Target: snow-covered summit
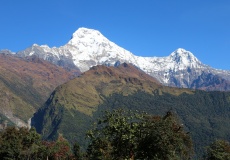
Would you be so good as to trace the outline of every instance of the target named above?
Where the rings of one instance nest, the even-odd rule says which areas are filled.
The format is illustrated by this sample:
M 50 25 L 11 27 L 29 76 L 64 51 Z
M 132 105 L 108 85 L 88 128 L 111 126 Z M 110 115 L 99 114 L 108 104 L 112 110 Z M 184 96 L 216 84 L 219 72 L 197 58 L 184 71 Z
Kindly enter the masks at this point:
M 99 31 L 92 29 L 82 28 L 80 28 L 74 32 L 71 39 L 68 43 L 69 44 L 75 46 L 79 45 L 79 43 L 92 43 L 90 44 L 96 43 L 98 44 L 109 41 L 107 38 L 102 35 Z
M 117 45 L 109 40 L 97 30 L 84 28 L 79 28 L 78 30 L 74 32 L 70 41 L 64 46 L 63 47 L 67 50 L 69 50 L 72 54 L 73 60 L 75 65 L 79 67 L 81 71 L 85 71 L 89 69 L 91 67 L 100 64 L 104 64 L 113 65 L 117 62 L 115 61 L 127 62 L 131 62 L 129 63 L 136 62 L 135 57 L 132 53 Z
M 170 56 L 173 60 L 178 61 L 183 61 L 181 62 L 185 61 L 183 62 L 187 61 L 188 63 L 199 62 L 200 62 L 190 51 L 186 51 L 186 50 L 182 48 L 178 48 L 178 49 L 171 53 Z
M 171 53 L 166 59 L 168 59 L 171 64 L 174 64 L 175 67 L 174 68 L 178 70 L 182 70 L 188 68 L 188 67 L 191 68 L 201 68 L 205 66 L 191 53 L 192 52 L 186 50 L 182 48 L 178 48 L 178 49 Z
M 173 71 L 182 70 L 188 68 L 201 68 L 202 64 L 192 53 L 184 49 L 180 48 L 176 50 L 166 57 L 146 57 L 136 56 L 130 52 L 119 46 L 109 40 L 101 33 L 97 30 L 85 28 L 81 27 L 73 33 L 72 37 L 68 43 L 58 48 L 56 47 L 50 48 L 46 45 L 40 45 L 35 44 L 31 47 L 21 52 L 21 54 L 26 55 L 31 55 L 36 54 L 45 59 L 51 60 L 56 59 L 55 62 L 56 62 L 64 57 L 69 59 L 83 72 L 89 69 L 90 67 L 101 64 L 113 65 L 118 62 L 126 62 L 135 64 L 136 66 L 145 71 L 148 72 L 167 70 L 175 70 Z
M 147 73 L 155 77 L 161 82 L 165 84 L 173 83 L 174 84 L 179 82 L 171 82 L 176 79 L 181 82 L 180 87 L 188 86 L 192 80 L 189 76 L 191 75 L 190 70 L 198 70 L 195 75 L 196 76 L 200 75 L 205 69 L 208 72 L 213 71 L 211 67 L 201 63 L 191 52 L 186 50 L 182 48 L 179 48 L 173 52 L 169 56 L 163 57 L 145 57 L 137 56 L 121 47 L 109 40 L 101 33 L 97 30 L 85 28 L 80 28 L 74 32 L 71 38 L 68 43 L 60 47 L 55 47 L 51 48 L 45 44 L 40 46 L 35 44 L 31 47 L 23 51 L 16 53 L 22 56 L 27 56 L 35 54 L 42 58 L 51 62 L 58 65 L 63 64 L 61 65 L 71 64 L 68 66 L 75 66 L 80 69 L 81 72 L 87 71 L 90 67 L 103 64 L 110 65 L 116 65 L 124 62 L 131 63 L 135 65 Z M 187 76 L 186 80 L 182 79 Z
M 40 45 L 34 44 L 32 47 L 20 52 L 24 55 L 31 55 L 36 54 L 45 59 L 56 59 L 55 62 L 63 57 L 68 58 L 83 72 L 87 70 L 91 67 L 99 64 L 103 64 L 114 65 L 117 61 L 121 62 L 125 62 L 132 63 L 147 72 L 166 70 L 172 70 L 176 71 L 185 69 L 189 67 L 192 68 L 200 68 L 204 65 L 190 52 L 184 49 L 180 48 L 176 50 L 166 57 L 144 57 L 136 56 L 130 52 L 119 46 L 109 40 L 101 33 L 97 30 L 85 28 L 81 27 L 73 33 L 72 37 L 68 43 L 58 48 L 56 47 L 50 48 L 46 45 Z
M 207 66 L 203 64 L 189 51 L 185 51 L 187 50 L 180 48 L 172 52 L 169 56 L 163 57 L 145 57 L 147 58 L 142 57 L 138 57 L 138 59 L 137 61 L 139 65 L 138 66 L 142 69 L 148 73 L 154 72 L 165 71 L 165 72 L 174 71 L 185 70 L 189 68 L 203 68 Z

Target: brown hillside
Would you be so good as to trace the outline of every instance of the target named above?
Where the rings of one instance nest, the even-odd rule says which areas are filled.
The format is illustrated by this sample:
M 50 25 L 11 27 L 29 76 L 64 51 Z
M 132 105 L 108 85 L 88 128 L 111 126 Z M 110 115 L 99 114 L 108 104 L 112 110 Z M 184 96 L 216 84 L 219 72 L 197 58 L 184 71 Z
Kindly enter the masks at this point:
M 155 89 L 159 89 L 161 93 L 162 92 L 167 92 L 176 95 L 180 94 L 184 92 L 192 92 L 186 89 L 181 89 L 166 87 L 162 85 L 154 78 L 146 74 L 134 66 L 130 64 L 125 63 L 117 67 L 109 67 L 101 65 L 96 66 L 92 67 L 89 71 L 82 73 L 80 77 L 72 80 L 67 83 L 60 86 L 55 90 L 54 94 L 50 97 L 52 100 L 52 105 L 58 104 L 67 108 L 71 109 L 75 109 L 85 114 L 90 115 L 96 110 L 98 105 L 103 102 L 104 98 L 109 96 L 115 93 L 123 94 L 125 96 L 132 94 L 138 91 L 143 91 L 152 94 Z
M 46 61 L 42 60 L 35 56 L 23 58 L 21 58 L 8 54 L 0 54 L 0 114 L 5 116 L 15 123 L 21 124 L 29 119 L 32 115 L 46 100 L 51 93 L 57 86 L 66 82 L 76 76 L 76 71 L 69 72 L 60 67 L 52 64 Z

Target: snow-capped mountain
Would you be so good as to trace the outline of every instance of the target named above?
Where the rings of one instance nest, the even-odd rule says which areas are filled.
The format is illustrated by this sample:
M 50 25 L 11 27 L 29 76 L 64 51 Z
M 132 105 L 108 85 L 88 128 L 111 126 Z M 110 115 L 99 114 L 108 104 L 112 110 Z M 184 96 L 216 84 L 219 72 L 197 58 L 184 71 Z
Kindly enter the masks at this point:
M 58 48 L 56 47 L 51 48 L 46 45 L 40 45 L 35 44 L 23 51 L 17 53 L 18 56 L 25 56 L 36 55 L 55 64 L 62 66 L 67 66 L 70 68 L 77 67 L 82 72 L 89 70 L 90 67 L 95 66 L 100 64 L 104 64 L 109 66 L 113 65 L 115 66 L 120 64 L 124 62 L 131 63 L 135 65 L 147 73 L 156 78 L 162 83 L 169 86 L 173 86 L 190 88 L 194 87 L 193 83 L 200 84 L 196 82 L 198 78 L 203 73 L 212 74 L 227 81 L 230 80 L 230 72 L 228 71 L 217 70 L 210 67 L 206 65 L 201 63 L 192 53 L 184 49 L 180 48 L 176 50 L 166 57 L 143 57 L 137 56 L 128 51 L 112 42 L 102 35 L 99 31 L 92 29 L 83 28 L 79 28 L 76 32 L 74 32 L 70 41 L 65 45 Z M 213 83 L 208 85 L 216 85 L 214 81 Z M 210 83 L 214 80 L 209 79 Z M 197 85 L 195 88 L 199 88 Z

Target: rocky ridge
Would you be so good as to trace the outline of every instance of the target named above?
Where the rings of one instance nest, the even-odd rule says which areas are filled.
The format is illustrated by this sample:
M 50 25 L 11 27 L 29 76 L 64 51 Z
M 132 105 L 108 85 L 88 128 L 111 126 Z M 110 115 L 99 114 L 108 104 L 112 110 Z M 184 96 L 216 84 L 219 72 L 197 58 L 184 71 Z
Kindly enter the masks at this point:
M 93 29 L 81 28 L 74 32 L 70 41 L 66 44 L 60 47 L 55 47 L 51 48 L 46 45 L 40 45 L 35 44 L 27 49 L 16 53 L 19 56 L 23 57 L 25 56 L 36 55 L 55 64 L 66 67 L 71 68 L 78 68 L 82 72 L 89 70 L 93 66 L 100 65 L 115 66 L 125 62 L 127 63 L 131 63 L 150 75 L 156 78 L 163 84 L 169 86 L 188 88 L 205 89 L 206 87 L 210 90 L 229 90 L 230 78 L 230 71 L 218 70 L 204 64 L 197 59 L 191 52 L 181 48 L 177 49 L 168 56 L 164 57 L 146 57 L 136 56 L 130 52 L 119 46 L 109 40 L 98 31 Z M 212 74 L 218 77 L 221 81 L 225 81 L 228 86 L 223 88 L 218 89 L 216 82 L 209 80 L 210 83 L 202 83 L 202 85 L 193 85 L 194 83 L 199 84 L 202 82 L 197 83 L 199 80 L 198 76 Z

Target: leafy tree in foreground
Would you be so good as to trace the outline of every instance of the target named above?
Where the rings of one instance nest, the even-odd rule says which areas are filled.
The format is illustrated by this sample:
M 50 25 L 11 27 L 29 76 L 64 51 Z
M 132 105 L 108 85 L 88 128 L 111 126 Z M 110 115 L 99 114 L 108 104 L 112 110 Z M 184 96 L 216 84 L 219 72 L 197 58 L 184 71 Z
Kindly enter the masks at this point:
M 164 117 L 156 116 L 151 116 L 145 117 L 144 122 L 141 126 L 140 129 L 140 135 L 141 139 L 140 139 L 137 151 L 138 158 L 143 159 L 157 159 L 161 160 L 162 159 L 166 160 L 177 159 L 190 159 L 193 152 L 192 140 L 191 139 L 189 135 L 183 130 L 183 125 L 179 124 L 177 119 L 171 112 L 167 112 L 167 113 Z
M 59 136 L 57 140 L 58 141 L 43 141 L 42 144 L 42 152 L 41 150 L 42 156 L 40 157 L 44 157 L 50 160 L 67 159 L 71 159 L 72 156 L 71 153 L 70 145 L 69 145 L 68 141 L 61 136 Z
M 8 127 L 0 133 L 0 159 L 7 160 L 13 159 L 28 160 L 42 160 L 47 159 L 51 160 L 64 159 L 69 159 L 73 158 L 71 151 L 70 146 L 67 140 L 66 140 L 61 136 L 60 135 L 58 139 L 59 140 L 50 142 L 46 141 L 42 141 L 40 136 L 36 131 L 34 128 L 29 129 L 24 127 L 20 128 L 12 127 Z
M 33 127 L 29 130 L 30 129 L 24 127 L 20 128 L 13 127 L 9 127 L 0 133 L 0 157 L 3 159 L 34 159 L 39 150 L 40 142 L 40 136 Z
M 136 116 L 131 115 L 127 116 L 128 113 L 124 112 L 121 110 L 115 110 L 111 113 L 107 112 L 103 115 L 102 119 L 98 121 L 97 127 L 93 130 L 89 131 L 88 135 L 89 139 L 90 137 L 91 143 L 88 148 L 88 153 L 89 159 L 126 159 L 130 158 L 133 153 L 133 150 L 138 147 L 137 146 L 136 142 L 137 142 L 136 138 L 135 133 L 137 130 L 138 125 Z
M 98 121 L 98 122 L 94 130 L 89 131 L 88 136 L 91 142 L 89 146 L 87 151 L 89 159 L 157 159 L 163 159 L 167 160 L 176 159 L 189 159 L 193 151 L 191 139 L 189 135 L 185 133 L 182 126 L 178 122 L 175 116 L 169 111 L 165 117 L 147 115 L 138 113 L 126 112 L 122 110 L 115 110 L 112 112 L 106 112 L 102 119 Z
M 83 158 L 83 153 L 81 151 L 80 146 L 76 141 L 73 145 L 73 151 L 74 157 L 78 160 L 82 160 Z
M 209 146 L 208 145 L 206 159 L 209 160 L 230 160 L 230 146 L 229 142 L 222 140 L 217 140 L 214 142 Z

